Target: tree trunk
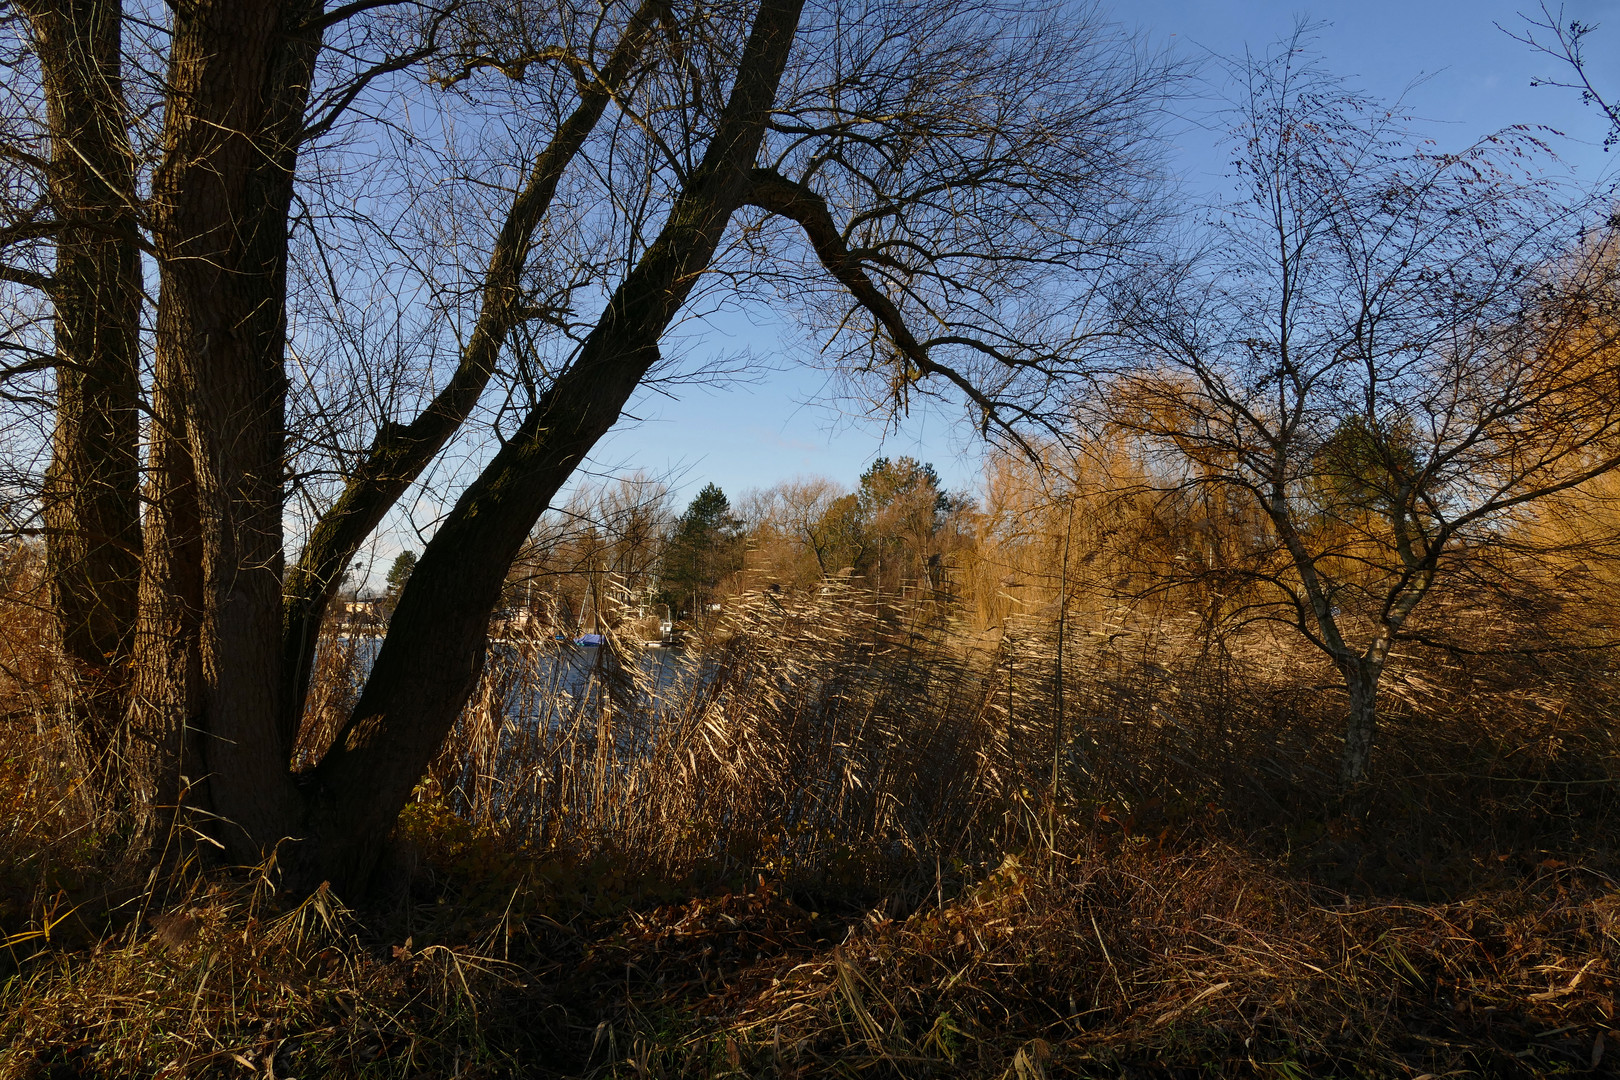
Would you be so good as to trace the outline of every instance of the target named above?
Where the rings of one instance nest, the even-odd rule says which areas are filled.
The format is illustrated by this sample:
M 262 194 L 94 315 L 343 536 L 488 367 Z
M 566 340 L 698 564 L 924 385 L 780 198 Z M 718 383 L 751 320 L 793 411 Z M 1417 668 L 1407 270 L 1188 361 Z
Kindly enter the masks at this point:
M 284 423 L 287 227 L 296 157 L 319 36 L 310 23 L 320 10 L 312 0 L 206 0 L 177 8 L 172 38 L 162 164 L 153 178 L 152 216 L 161 280 L 156 336 L 157 393 L 154 397 L 151 498 L 138 642 L 138 694 L 131 712 L 151 747 L 150 784 L 159 805 L 173 806 L 190 781 L 190 800 L 213 813 L 214 829 L 233 857 L 257 861 L 266 846 L 296 830 L 301 814 L 279 729 Z
M 467 699 L 483 666 L 489 615 L 497 604 L 507 571 L 533 524 L 599 438 L 607 431 L 658 356 L 657 343 L 715 252 L 733 211 L 742 203 L 804 0 L 762 0 L 732 91 L 704 159 L 673 206 L 661 233 L 613 296 L 574 364 L 554 383 L 510 440 L 460 499 L 424 552 L 403 592 L 388 634 L 352 717 L 312 777 L 313 834 L 300 868 L 306 886 L 323 878 L 350 896 L 363 889 L 397 815 Z
M 408 425 L 384 424 L 338 500 L 320 519 L 286 580 L 282 661 L 283 695 L 282 739 L 289 748 L 295 743 L 307 696 L 322 619 L 353 555 L 399 498 L 467 419 L 486 387 L 506 339 L 522 318 L 522 276 L 536 231 L 548 211 L 561 178 L 601 118 L 610 99 L 627 78 L 642 50 L 656 13 L 656 0 L 646 0 L 632 17 L 596 83 L 582 91 L 579 103 L 531 166 L 526 184 L 514 199 L 496 241 L 485 273 L 479 317 L 453 376 L 417 418 Z
M 137 602 L 140 558 L 138 372 L 141 289 L 136 241 L 134 163 L 126 132 L 121 77 L 119 4 L 110 0 L 60 0 L 29 5 L 30 24 L 41 65 L 51 141 L 49 196 L 59 222 L 53 280 L 57 397 L 51 463 L 46 475 L 43 508 L 49 577 L 58 638 L 72 669 L 69 684 L 61 688 L 98 774 L 112 763 Z
M 1340 665 L 1349 695 L 1349 710 L 1344 748 L 1342 752 L 1339 781 L 1341 798 L 1348 812 L 1358 813 L 1364 808 L 1360 796 L 1369 774 L 1377 719 L 1376 708 L 1376 693 L 1382 665 L 1376 661 L 1356 656 Z

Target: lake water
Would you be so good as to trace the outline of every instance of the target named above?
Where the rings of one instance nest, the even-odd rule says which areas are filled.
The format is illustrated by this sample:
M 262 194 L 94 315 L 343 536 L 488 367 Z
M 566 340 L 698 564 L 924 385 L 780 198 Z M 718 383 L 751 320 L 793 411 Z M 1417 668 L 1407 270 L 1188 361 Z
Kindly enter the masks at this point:
M 504 714 L 509 721 L 536 724 L 557 720 L 559 712 L 570 712 L 613 696 L 621 708 L 657 712 L 676 700 L 683 700 L 696 689 L 693 682 L 714 673 L 714 666 L 695 652 L 675 646 L 651 646 L 621 651 L 608 646 L 546 641 L 527 643 L 491 640 L 485 662 L 485 678 L 493 681 L 497 689 L 504 688 Z M 363 682 L 381 649 L 382 637 L 364 636 L 355 641 L 356 679 Z

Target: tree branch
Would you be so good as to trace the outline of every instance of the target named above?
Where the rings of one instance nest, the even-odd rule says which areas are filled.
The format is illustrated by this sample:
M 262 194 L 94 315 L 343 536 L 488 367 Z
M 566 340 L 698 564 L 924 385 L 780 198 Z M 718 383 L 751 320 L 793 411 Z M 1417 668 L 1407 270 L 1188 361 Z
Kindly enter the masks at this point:
M 4 265 L 0 265 L 0 281 L 8 281 L 45 292 L 50 294 L 55 288 L 56 284 L 55 279 L 50 276 L 21 268 Z
M 823 198 L 808 187 L 792 181 L 771 169 L 754 169 L 750 177 L 749 204 L 799 223 L 823 266 L 849 291 L 858 304 L 877 319 L 902 357 L 916 371 L 902 370 L 895 375 L 896 402 L 903 403 L 904 389 L 917 374 L 946 378 L 980 409 L 984 429 L 993 423 L 1033 460 L 1038 460 L 1037 452 L 1003 415 L 1009 404 L 992 399 L 954 368 L 935 362 L 910 329 L 895 303 L 872 282 L 859 258 L 850 251 Z M 1026 410 L 1012 409 L 1028 417 Z

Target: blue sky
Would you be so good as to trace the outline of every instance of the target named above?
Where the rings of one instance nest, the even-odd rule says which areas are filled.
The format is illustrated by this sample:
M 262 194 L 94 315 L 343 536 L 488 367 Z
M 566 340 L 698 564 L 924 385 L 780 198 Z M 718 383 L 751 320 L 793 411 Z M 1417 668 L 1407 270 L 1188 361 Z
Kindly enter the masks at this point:
M 1265 51 L 1303 18 L 1320 25 L 1315 43 L 1326 67 L 1364 91 L 1388 99 L 1403 97 L 1441 145 L 1461 147 L 1505 126 L 1530 125 L 1554 130 L 1546 138 L 1578 180 L 1594 182 L 1617 170 L 1620 154 L 1602 151 L 1606 123 L 1571 90 L 1529 85 L 1536 75 L 1561 74 L 1556 65 L 1496 28 L 1523 26 L 1516 13 L 1531 9 L 1537 0 L 1337 0 L 1308 5 L 1267 0 L 1112 0 L 1113 18 L 1146 34 L 1150 43 L 1192 58 Z M 825 476 L 851 487 L 875 456 L 908 454 L 933 463 L 949 487 L 975 490 L 981 475 L 980 445 L 955 408 L 918 411 L 896 427 L 853 417 L 839 403 L 825 373 L 792 362 L 792 344 L 767 308 L 729 315 L 706 328 L 687 324 L 679 340 L 665 343 L 698 362 L 746 351 L 762 363 L 752 382 L 721 387 L 689 385 L 670 388 L 674 396 L 645 392 L 631 402 L 626 419 L 600 443 L 579 482 L 642 470 L 671 482 L 679 509 L 707 482 L 717 483 L 731 496 L 798 476 Z M 1171 141 L 1169 165 L 1190 204 L 1225 191 L 1217 69 L 1205 63 L 1206 84 L 1184 103 Z M 1620 97 L 1620 0 L 1568 0 L 1563 16 L 1601 24 L 1588 46 L 1588 61 L 1598 84 Z M 375 586 L 400 547 L 419 549 L 446 507 L 426 498 L 396 511 L 361 561 Z
M 1535 0 L 1364 0 L 1303 5 L 1265 0 L 1122 0 L 1111 5 L 1114 19 L 1189 57 L 1263 51 L 1303 17 L 1322 24 L 1316 43 L 1327 67 L 1386 99 L 1404 95 L 1442 144 L 1463 145 L 1486 133 L 1513 124 L 1544 125 L 1566 134 L 1552 139 L 1558 154 L 1584 179 L 1595 179 L 1611 169 L 1618 155 L 1602 153 L 1603 124 L 1597 112 L 1582 107 L 1574 91 L 1530 87 L 1531 78 L 1557 68 L 1492 25 L 1513 26 Z M 695 357 L 748 349 L 777 368 L 750 385 L 676 388 L 678 399 L 646 394 L 631 406 L 639 421 L 623 423 L 599 448 L 593 465 L 608 474 L 638 467 L 673 478 L 683 503 L 705 482 L 716 482 L 732 496 L 797 475 L 822 475 L 850 484 L 875 456 L 909 454 L 933 462 L 952 487 L 973 487 L 980 473 L 979 447 L 953 411 L 919 411 L 895 430 L 876 422 L 851 419 L 834 401 L 824 373 L 788 363 L 769 310 L 734 316 L 686 346 Z M 1190 100 L 1174 136 L 1171 163 L 1190 199 L 1220 191 L 1224 162 L 1211 100 Z M 1575 0 L 1564 5 L 1565 15 L 1604 24 L 1588 46 L 1595 75 L 1620 92 L 1620 0 Z

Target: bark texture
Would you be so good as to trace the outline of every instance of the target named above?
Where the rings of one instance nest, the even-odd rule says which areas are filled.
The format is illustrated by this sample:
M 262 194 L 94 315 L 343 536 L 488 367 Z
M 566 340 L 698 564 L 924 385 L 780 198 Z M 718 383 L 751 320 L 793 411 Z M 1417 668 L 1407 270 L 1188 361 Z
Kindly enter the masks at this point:
M 126 133 L 121 73 L 119 4 L 106 0 L 58 0 L 27 5 L 32 34 L 42 68 L 51 144 L 49 195 L 57 222 L 55 267 L 52 278 L 57 396 L 51 462 L 46 477 L 43 511 L 52 599 L 60 643 L 72 667 L 70 685 L 61 688 L 92 759 L 101 766 L 114 748 L 136 608 L 140 558 L 138 381 L 140 294 L 133 157 Z
M 190 800 L 213 813 L 220 839 L 233 855 L 255 862 L 267 845 L 297 829 L 299 805 L 279 736 L 284 426 L 287 228 L 297 153 L 319 37 L 313 0 L 205 0 L 180 6 L 175 15 L 160 167 L 153 180 L 151 218 L 160 271 L 149 524 L 137 649 L 139 685 L 132 717 L 151 749 L 152 794 L 159 805 L 174 805 L 190 783 Z
M 1339 783 L 1346 807 L 1354 810 L 1358 804 L 1357 791 L 1369 776 L 1377 719 L 1376 698 L 1378 681 L 1381 674 L 1382 662 L 1364 657 L 1352 657 L 1341 666 L 1349 696 L 1345 744 L 1341 759 Z

